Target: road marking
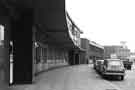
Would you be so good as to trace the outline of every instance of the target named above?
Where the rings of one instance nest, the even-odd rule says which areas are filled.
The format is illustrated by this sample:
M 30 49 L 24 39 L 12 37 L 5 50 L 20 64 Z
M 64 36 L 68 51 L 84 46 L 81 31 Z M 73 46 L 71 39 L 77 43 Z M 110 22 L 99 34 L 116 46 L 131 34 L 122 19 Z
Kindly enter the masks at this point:
M 105 83 L 110 85 L 111 86 L 115 88 L 113 89 L 105 89 L 108 90 L 122 90 L 117 86 L 108 81 L 104 80 Z

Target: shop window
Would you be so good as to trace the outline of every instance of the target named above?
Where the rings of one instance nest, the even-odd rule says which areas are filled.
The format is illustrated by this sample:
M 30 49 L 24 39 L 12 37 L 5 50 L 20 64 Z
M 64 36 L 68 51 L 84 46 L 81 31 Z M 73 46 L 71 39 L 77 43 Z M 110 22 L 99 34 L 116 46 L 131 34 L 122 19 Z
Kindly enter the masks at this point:
M 36 50 L 36 63 L 39 63 L 40 62 L 40 58 L 41 52 L 40 47 L 37 47 Z

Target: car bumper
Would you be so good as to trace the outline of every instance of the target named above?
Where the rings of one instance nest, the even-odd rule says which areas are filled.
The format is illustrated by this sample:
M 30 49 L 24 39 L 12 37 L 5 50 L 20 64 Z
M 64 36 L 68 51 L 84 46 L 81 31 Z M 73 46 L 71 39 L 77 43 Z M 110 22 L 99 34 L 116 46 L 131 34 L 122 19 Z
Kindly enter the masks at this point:
M 103 75 L 125 75 L 125 73 L 116 73 L 107 72 L 103 73 Z

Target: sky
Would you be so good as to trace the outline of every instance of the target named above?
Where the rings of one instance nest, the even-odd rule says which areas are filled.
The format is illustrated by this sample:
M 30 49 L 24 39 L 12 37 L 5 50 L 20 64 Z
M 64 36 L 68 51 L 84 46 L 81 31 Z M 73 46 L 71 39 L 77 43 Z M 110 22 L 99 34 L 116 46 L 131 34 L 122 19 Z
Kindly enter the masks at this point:
M 101 45 L 120 45 L 121 40 L 122 41 L 125 41 L 127 46 L 131 51 L 135 51 L 135 37 L 134 39 L 135 33 L 135 0 L 66 0 L 66 9 L 68 12 L 70 16 L 75 23 L 83 32 L 84 33 L 80 36 L 96 42 Z

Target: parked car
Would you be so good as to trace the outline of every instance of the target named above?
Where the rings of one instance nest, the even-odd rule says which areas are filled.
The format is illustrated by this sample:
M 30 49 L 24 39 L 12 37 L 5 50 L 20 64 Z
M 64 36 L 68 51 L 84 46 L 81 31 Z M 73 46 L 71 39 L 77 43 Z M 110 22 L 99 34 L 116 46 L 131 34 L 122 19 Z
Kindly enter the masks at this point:
M 96 70 L 99 74 L 100 73 L 104 70 L 103 69 L 104 60 L 97 60 L 97 63 Z
M 128 60 L 130 59 L 126 59 L 124 60 L 123 61 L 123 62 L 125 69 L 131 70 L 133 62 L 133 61 Z
M 108 59 L 104 60 L 104 65 L 102 73 L 103 76 L 115 76 L 120 77 L 121 80 L 124 80 L 125 73 L 125 69 L 123 63 L 123 61 L 119 59 Z
M 96 67 L 98 62 L 96 59 L 93 64 L 93 67 L 96 71 Z

